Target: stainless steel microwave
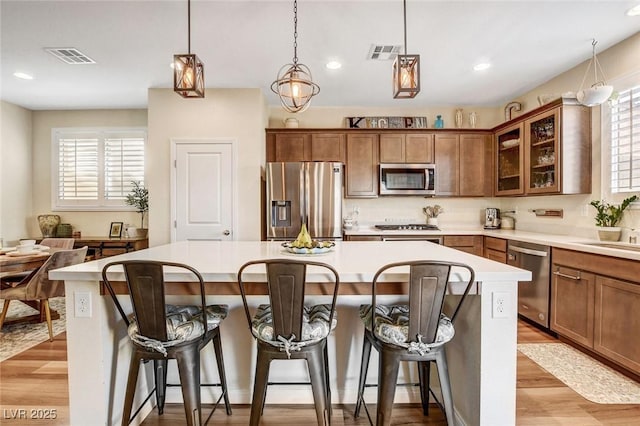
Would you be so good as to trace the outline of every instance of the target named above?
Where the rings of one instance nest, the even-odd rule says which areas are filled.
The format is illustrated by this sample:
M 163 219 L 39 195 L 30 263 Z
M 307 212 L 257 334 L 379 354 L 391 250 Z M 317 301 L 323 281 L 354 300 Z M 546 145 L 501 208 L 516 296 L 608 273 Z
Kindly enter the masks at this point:
M 435 164 L 411 164 L 389 163 L 381 163 L 379 171 L 379 195 L 435 195 L 435 189 L 436 169 Z

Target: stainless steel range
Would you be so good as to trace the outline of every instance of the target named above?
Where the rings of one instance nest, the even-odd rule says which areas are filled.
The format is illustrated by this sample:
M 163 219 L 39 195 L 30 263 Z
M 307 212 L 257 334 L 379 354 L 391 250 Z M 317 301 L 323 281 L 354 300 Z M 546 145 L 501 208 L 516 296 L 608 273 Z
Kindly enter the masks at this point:
M 375 225 L 375 228 L 382 231 L 408 231 L 402 234 L 398 233 L 395 233 L 391 235 L 382 235 L 382 241 L 426 241 L 438 244 L 442 244 L 442 237 L 437 235 L 413 234 L 411 233 L 415 231 L 439 231 L 438 226 L 423 224 L 385 224 L 381 225 Z

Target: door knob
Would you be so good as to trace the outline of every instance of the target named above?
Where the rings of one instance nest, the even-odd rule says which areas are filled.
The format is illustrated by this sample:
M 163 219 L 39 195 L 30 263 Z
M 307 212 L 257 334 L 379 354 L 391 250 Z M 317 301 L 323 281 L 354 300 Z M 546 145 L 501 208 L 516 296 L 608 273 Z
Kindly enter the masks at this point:
M 227 236 L 231 234 L 232 233 L 228 230 L 224 230 L 226 231 L 223 231 L 223 235 Z

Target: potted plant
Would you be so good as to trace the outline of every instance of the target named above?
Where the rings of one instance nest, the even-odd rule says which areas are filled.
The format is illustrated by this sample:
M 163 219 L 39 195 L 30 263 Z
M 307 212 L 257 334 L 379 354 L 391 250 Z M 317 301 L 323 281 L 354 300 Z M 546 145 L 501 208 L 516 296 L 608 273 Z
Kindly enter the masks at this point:
M 621 233 L 621 228 L 617 226 L 617 225 L 622 218 L 624 210 L 632 203 L 638 199 L 638 195 L 634 195 L 623 200 L 623 202 L 619 205 L 612 204 L 599 200 L 594 200 L 589 203 L 598 211 L 595 218 L 597 227 L 599 227 L 598 234 L 600 240 L 611 241 L 618 241 Z
M 141 227 L 137 229 L 135 228 L 129 228 L 127 231 L 130 237 L 146 237 L 148 230 L 144 228 L 144 220 L 146 212 L 149 210 L 148 199 L 148 191 L 140 181 L 132 181 L 133 188 L 130 193 L 125 197 L 125 204 L 135 207 L 136 211 L 141 214 Z

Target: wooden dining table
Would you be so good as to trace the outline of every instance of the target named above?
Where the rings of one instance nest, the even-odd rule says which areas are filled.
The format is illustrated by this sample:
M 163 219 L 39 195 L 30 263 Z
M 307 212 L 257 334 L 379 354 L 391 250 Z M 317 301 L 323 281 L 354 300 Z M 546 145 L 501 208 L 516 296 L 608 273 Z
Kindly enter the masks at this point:
M 42 251 L 38 253 L 21 256 L 15 256 L 4 254 L 0 254 L 0 286 L 4 288 L 11 285 L 2 281 L 2 279 L 17 273 L 34 270 L 43 265 L 55 249 L 51 249 L 48 251 Z M 23 303 L 35 309 L 39 312 L 32 315 L 15 318 L 6 319 L 4 324 L 8 324 L 28 322 L 34 323 L 46 321 L 46 316 L 42 304 L 38 301 L 20 301 Z M 59 312 L 52 309 L 50 312 L 52 321 L 60 318 Z

